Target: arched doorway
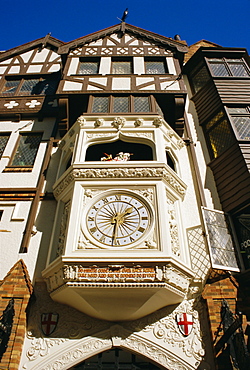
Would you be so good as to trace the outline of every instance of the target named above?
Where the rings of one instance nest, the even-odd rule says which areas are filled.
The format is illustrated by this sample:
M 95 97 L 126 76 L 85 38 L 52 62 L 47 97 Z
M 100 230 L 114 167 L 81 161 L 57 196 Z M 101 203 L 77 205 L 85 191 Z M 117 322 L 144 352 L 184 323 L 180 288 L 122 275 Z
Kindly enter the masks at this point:
M 144 357 L 119 348 L 114 348 L 103 352 L 102 352 L 94 356 L 89 358 L 77 365 L 73 367 L 69 368 L 69 370 L 130 370 L 159 370 L 163 368 L 157 366 Z

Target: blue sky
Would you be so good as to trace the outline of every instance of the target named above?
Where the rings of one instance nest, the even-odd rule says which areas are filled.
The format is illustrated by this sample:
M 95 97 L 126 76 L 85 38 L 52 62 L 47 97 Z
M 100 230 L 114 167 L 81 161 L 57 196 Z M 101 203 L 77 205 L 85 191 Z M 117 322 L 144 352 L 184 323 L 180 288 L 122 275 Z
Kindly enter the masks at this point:
M 195 42 L 204 39 L 208 40 L 223 46 L 234 47 L 246 47 L 250 54 L 250 37 L 249 26 L 250 0 L 227 1 L 223 0 L 198 1 L 194 0 L 185 1 L 181 0 L 170 1 L 164 0 L 127 0 L 123 1 L 103 0 L 44 0 L 40 1 L 22 0 L 1 0 L 1 27 L 0 50 L 6 50 L 20 45 L 44 36 L 51 31 L 52 36 L 62 41 L 67 42 L 85 35 L 119 23 L 117 16 L 121 18 L 125 8 L 129 7 L 128 23 L 168 37 L 173 37 L 177 34 L 190 45 Z

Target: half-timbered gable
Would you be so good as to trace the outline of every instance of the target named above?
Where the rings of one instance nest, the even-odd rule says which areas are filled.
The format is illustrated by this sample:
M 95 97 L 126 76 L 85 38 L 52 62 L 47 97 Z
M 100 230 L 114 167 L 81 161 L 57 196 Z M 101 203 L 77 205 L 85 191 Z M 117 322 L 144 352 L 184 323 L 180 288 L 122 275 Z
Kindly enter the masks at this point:
M 46 96 L 51 97 L 55 94 L 60 77 L 61 63 L 61 56 L 57 53 L 58 47 L 63 43 L 48 35 L 44 38 L 42 38 L 5 52 L 1 53 L 0 58 L 0 113 L 6 116 L 10 116 L 21 113 L 26 115 L 32 113 L 41 111 Z M 47 108 L 53 107 L 53 99 L 46 99 Z
M 65 79 L 61 83 L 58 92 L 77 93 L 88 93 L 93 90 L 96 93 L 121 92 L 129 92 L 137 93 L 141 91 L 158 91 L 172 92 L 177 90 L 181 91 L 182 88 L 177 79 L 180 72 L 179 68 L 176 62 L 176 57 L 180 58 L 186 51 L 186 43 L 182 41 L 178 41 L 151 33 L 130 25 L 121 24 L 79 39 L 63 45 L 59 50 L 59 52 L 68 56 L 64 72 Z

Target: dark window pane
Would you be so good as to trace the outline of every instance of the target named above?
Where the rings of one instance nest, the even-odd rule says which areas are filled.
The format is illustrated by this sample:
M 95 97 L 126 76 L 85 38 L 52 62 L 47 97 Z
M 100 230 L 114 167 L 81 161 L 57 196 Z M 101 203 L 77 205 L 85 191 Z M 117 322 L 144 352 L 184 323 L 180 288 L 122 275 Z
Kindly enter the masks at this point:
M 123 112 L 124 113 L 129 112 L 129 98 L 127 97 L 114 97 L 114 103 L 113 112 L 116 113 L 120 112 L 119 113 Z
M 225 63 L 211 63 L 210 61 L 210 65 L 213 75 L 216 76 L 222 76 L 220 77 L 228 76 L 230 75 L 225 65 L 223 64 Z
M 11 80 L 6 82 L 2 92 L 2 95 L 9 96 L 14 95 L 14 93 L 15 93 L 20 82 L 20 80 Z
M 92 113 L 108 113 L 109 109 L 109 98 L 107 97 L 94 97 L 92 109 Z
M 149 112 L 150 110 L 149 101 L 148 97 L 134 97 L 134 108 L 135 112 Z
M 79 70 L 79 74 L 97 74 L 98 72 L 98 62 L 80 62 Z
M 221 112 L 217 113 L 217 115 L 212 118 L 206 125 L 206 130 L 207 130 L 217 123 L 224 115 L 223 111 L 219 111 Z
M 112 62 L 112 73 L 115 74 L 131 74 L 132 72 L 132 66 L 130 61 L 116 61 Z
M 193 77 L 192 82 L 194 89 L 195 94 L 197 92 L 209 81 L 210 77 L 208 73 L 207 69 L 204 65 Z
M 163 61 L 146 61 L 145 64 L 146 70 L 146 74 L 164 74 L 166 73 L 165 66 Z
M 9 137 L 9 135 L 1 134 L 0 135 L 0 159 L 2 155 L 7 144 Z
M 30 134 L 28 135 L 22 135 L 20 138 L 19 144 L 17 149 L 13 160 L 12 163 L 13 166 L 32 166 L 34 163 L 37 152 L 42 138 L 42 134 Z

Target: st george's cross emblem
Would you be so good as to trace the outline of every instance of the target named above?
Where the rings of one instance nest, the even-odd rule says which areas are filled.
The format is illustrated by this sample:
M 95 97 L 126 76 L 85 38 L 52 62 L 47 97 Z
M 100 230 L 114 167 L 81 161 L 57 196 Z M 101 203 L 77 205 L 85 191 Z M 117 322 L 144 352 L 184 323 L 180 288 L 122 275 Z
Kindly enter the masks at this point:
M 176 315 L 176 319 L 178 327 L 180 331 L 184 336 L 188 336 L 191 332 L 193 327 L 193 316 L 190 314 L 185 313 L 181 313 Z
M 41 316 L 41 325 L 42 331 L 44 335 L 48 336 L 54 332 L 56 328 L 58 322 L 59 316 L 59 314 L 55 313 L 43 313 Z

